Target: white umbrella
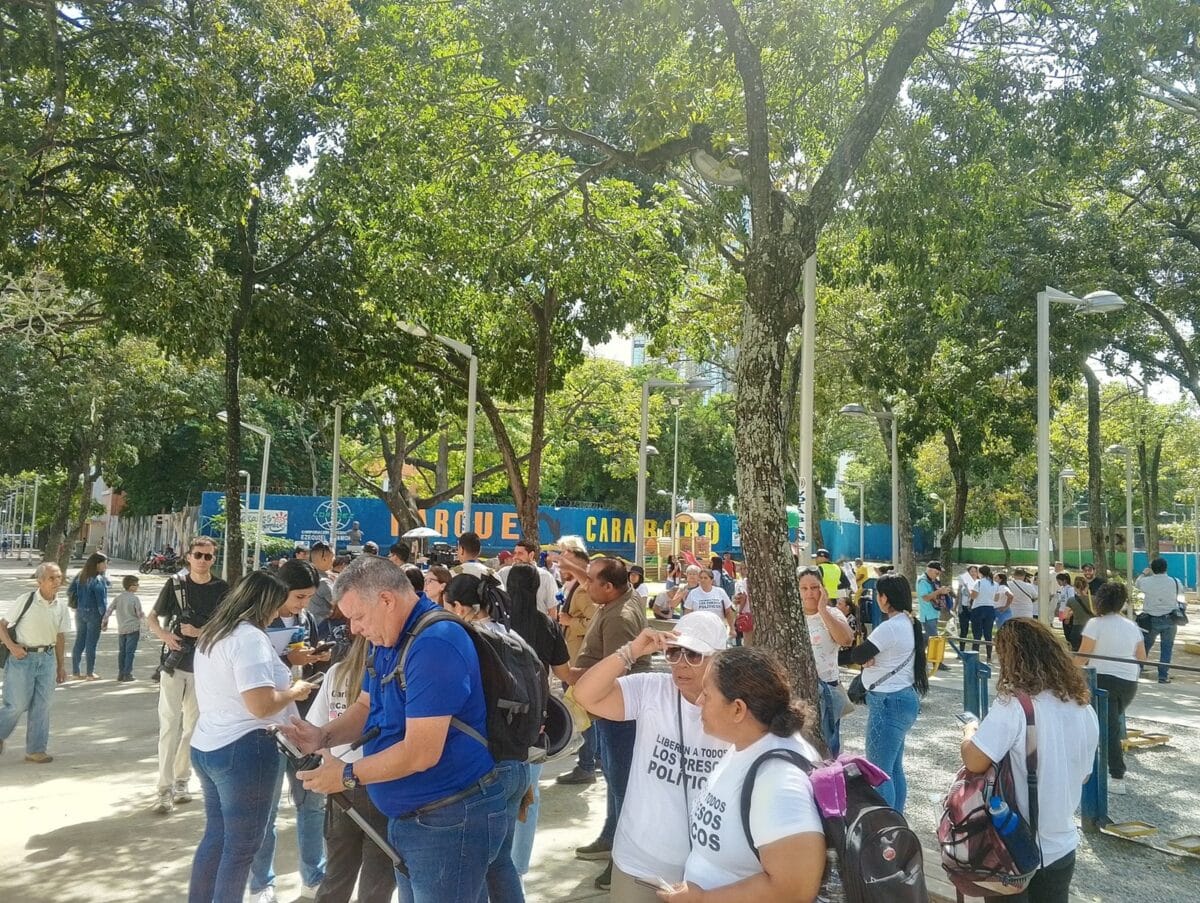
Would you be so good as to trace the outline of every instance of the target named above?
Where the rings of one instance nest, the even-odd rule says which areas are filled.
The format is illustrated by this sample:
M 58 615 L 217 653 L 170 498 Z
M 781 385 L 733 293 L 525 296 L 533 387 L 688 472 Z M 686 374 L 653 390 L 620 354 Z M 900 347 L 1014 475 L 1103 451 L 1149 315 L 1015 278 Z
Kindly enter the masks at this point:
M 424 526 L 412 529 L 402 534 L 402 539 L 411 540 L 416 539 L 421 540 L 425 539 L 444 538 L 443 535 L 433 528 Z

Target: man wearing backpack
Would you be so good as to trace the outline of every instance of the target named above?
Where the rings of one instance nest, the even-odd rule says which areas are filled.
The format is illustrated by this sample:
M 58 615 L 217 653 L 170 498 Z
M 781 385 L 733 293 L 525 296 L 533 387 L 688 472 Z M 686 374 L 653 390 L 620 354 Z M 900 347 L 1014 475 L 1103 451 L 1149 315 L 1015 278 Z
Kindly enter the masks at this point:
M 487 706 L 476 648 L 463 623 L 440 620 L 414 635 L 403 665 L 403 680 L 396 674 L 406 637 L 423 614 L 438 610 L 434 602 L 418 596 L 402 569 L 383 558 L 362 557 L 349 564 L 335 583 L 335 603 L 349 620 L 354 633 L 366 637 L 374 646 L 365 693 L 342 715 L 322 728 L 297 719 L 283 731 L 305 752 L 323 751 L 324 763 L 316 770 L 300 772 L 306 789 L 332 794 L 364 784 L 374 804 L 389 818 L 388 840 L 404 859 L 413 903 L 476 900 L 485 891 L 487 874 L 499 858 L 506 831 L 505 785 L 497 779 L 496 763 L 488 747 L 470 734 L 487 734 Z M 364 745 L 364 758 L 346 765 L 329 755 L 329 747 L 353 742 L 376 727 L 379 733 Z

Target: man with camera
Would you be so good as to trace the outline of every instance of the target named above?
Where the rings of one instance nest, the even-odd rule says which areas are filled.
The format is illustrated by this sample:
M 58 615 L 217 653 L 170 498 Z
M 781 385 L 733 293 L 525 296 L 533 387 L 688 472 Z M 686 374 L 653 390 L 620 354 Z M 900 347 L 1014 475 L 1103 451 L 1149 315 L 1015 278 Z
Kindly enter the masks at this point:
M 190 543 L 185 562 L 188 572 L 186 576 L 173 576 L 167 581 L 146 620 L 150 630 L 165 646 L 159 690 L 159 740 L 158 749 L 159 771 L 156 802 L 153 812 L 169 815 L 175 805 L 191 801 L 188 785 L 191 774 L 191 740 L 199 715 L 193 672 L 196 639 L 228 591 L 228 584 L 211 573 L 217 547 L 211 538 L 197 535 Z
M 436 603 L 418 595 L 403 570 L 385 559 L 362 557 L 349 564 L 335 583 L 335 603 L 349 619 L 354 633 L 373 643 L 365 690 L 339 717 L 321 727 L 296 719 L 281 731 L 304 754 L 323 749 L 323 765 L 297 772 L 307 790 L 334 794 L 364 785 L 376 807 L 388 817 L 388 840 L 403 858 L 408 873 L 400 898 L 415 902 L 474 901 L 483 893 L 489 868 L 497 863 L 507 828 L 505 788 L 488 747 L 465 731 L 486 734 L 487 712 L 478 655 L 463 625 L 447 621 L 431 624 L 414 638 L 403 667 L 403 681 L 396 676 L 405 635 L 425 613 L 436 610 Z M 328 748 L 351 743 L 369 731 L 364 757 L 350 765 L 330 756 Z M 493 903 L 510 903 L 492 896 Z

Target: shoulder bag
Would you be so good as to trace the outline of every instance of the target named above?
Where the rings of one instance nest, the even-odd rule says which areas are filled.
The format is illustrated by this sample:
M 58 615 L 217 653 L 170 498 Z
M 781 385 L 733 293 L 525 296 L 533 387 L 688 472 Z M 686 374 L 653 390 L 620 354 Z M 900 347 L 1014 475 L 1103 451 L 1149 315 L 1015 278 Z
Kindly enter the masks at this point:
M 15 621 L 10 625 L 8 625 L 8 633 L 14 644 L 18 644 L 16 630 L 19 624 L 31 606 L 37 590 L 33 590 L 30 594 Z M 10 657 L 10 651 L 7 645 L 0 643 L 0 670 L 5 667 Z
M 903 662 L 882 678 L 875 682 L 869 687 L 865 686 L 860 673 L 854 677 L 847 691 L 847 695 L 850 701 L 856 705 L 863 705 L 866 701 L 868 692 L 872 691 L 878 686 L 898 673 L 911 662 L 915 654 L 915 646 Z

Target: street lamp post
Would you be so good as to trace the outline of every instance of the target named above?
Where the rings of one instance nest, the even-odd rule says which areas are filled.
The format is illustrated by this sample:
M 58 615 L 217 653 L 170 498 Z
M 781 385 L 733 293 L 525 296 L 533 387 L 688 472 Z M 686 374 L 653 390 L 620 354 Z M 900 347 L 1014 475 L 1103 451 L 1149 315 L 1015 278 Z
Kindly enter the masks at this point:
M 711 384 L 702 380 L 691 380 L 684 382 L 673 380 L 655 378 L 646 380 L 642 383 L 640 418 L 638 473 L 635 524 L 635 563 L 644 567 L 645 549 L 646 472 L 649 422 L 649 397 L 651 389 L 673 387 L 691 390 L 702 390 L 710 388 Z
M 929 499 L 940 503 L 942 510 L 943 517 L 942 534 L 944 536 L 946 532 L 948 523 L 947 514 L 947 504 L 945 500 L 941 498 L 939 494 L 935 492 L 931 492 L 928 497 Z
M 247 509 L 249 505 L 250 485 L 251 476 L 248 470 L 239 470 L 238 475 L 245 480 L 245 496 Z M 246 565 L 248 549 L 247 540 L 244 531 L 241 531 L 242 541 L 241 559 L 243 571 Z M 238 513 L 239 519 L 241 515 L 240 509 Z
M 838 412 L 844 415 L 871 416 L 882 422 L 891 422 L 891 510 L 892 525 L 891 534 L 891 553 L 893 566 L 899 569 L 899 484 L 900 474 L 899 465 L 897 420 L 893 412 L 884 411 L 876 412 L 869 411 L 862 404 L 846 404 Z
M 1193 511 L 1195 534 L 1196 589 L 1200 592 L 1200 487 L 1194 490 L 1194 500 Z M 36 488 L 35 490 L 35 506 L 36 504 Z
M 263 456 L 259 489 L 258 512 L 256 535 L 254 550 L 254 566 L 257 567 L 260 558 L 265 511 L 266 489 L 268 475 L 272 435 L 269 431 L 262 427 L 241 421 L 241 427 L 263 437 L 264 443 Z M 228 416 L 227 411 L 219 411 L 216 417 L 223 422 L 227 422 Z M 249 504 L 249 492 L 247 488 L 247 508 Z
M 1126 538 L 1127 578 L 1129 593 L 1133 592 L 1134 554 L 1133 494 L 1132 450 L 1128 447 L 1120 444 L 1116 444 L 1109 447 L 1106 452 L 1111 455 L 1124 457 L 1125 465 L 1126 511 Z
M 671 533 L 671 554 L 676 555 L 676 532 L 675 521 L 677 516 L 679 440 L 680 411 L 682 399 L 675 395 L 670 401 L 675 410 L 673 465 L 671 499 L 670 529 Z
M 1037 401 L 1038 407 L 1037 444 L 1038 492 L 1038 578 L 1039 616 L 1043 623 L 1050 624 L 1052 619 L 1050 574 L 1050 446 L 1049 437 L 1050 415 L 1050 306 L 1052 302 L 1072 305 L 1081 314 L 1098 314 L 1119 310 L 1125 306 L 1124 300 L 1110 291 L 1094 291 L 1082 299 L 1048 286 L 1037 297 Z
M 1058 542 L 1059 558 L 1065 562 L 1065 541 L 1063 511 L 1063 498 L 1066 481 L 1072 479 L 1077 475 L 1073 468 L 1068 466 L 1063 468 L 1058 477 Z
M 474 353 L 472 346 L 434 333 L 420 324 L 402 321 L 396 324 L 399 329 L 413 336 L 433 340 L 468 360 L 468 392 L 463 494 L 463 523 L 465 532 L 473 530 L 472 509 L 476 422 L 478 364 L 478 359 Z

